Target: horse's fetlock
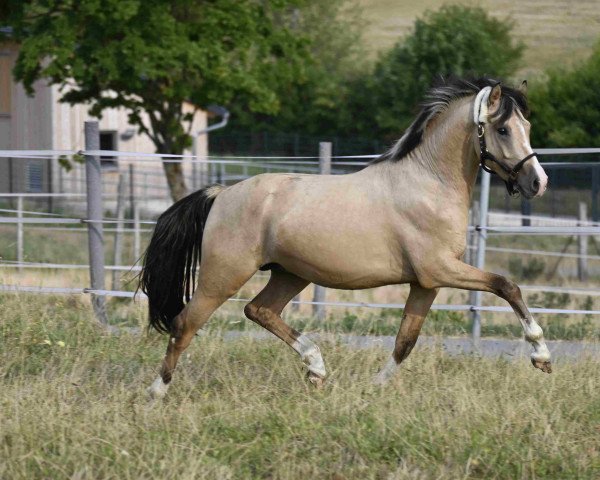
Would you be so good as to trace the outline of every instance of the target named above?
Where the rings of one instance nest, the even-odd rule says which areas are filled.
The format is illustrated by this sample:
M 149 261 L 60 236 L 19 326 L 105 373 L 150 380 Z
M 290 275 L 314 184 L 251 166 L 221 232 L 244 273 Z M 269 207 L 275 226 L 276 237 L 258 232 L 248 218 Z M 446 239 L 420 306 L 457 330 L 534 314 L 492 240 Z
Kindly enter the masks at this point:
M 538 341 L 543 338 L 543 331 L 541 327 L 536 323 L 534 323 L 526 327 L 525 333 L 525 337 L 527 341 L 532 342 Z

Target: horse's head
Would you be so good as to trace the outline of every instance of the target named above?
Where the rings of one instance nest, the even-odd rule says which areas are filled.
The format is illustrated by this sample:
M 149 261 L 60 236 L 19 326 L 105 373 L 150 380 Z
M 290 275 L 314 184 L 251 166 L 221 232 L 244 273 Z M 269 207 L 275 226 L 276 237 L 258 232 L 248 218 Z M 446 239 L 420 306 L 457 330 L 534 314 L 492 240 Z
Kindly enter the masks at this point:
M 527 199 L 543 195 L 547 186 L 548 178 L 531 147 L 529 138 L 530 130 L 530 124 L 525 117 L 527 115 L 526 82 L 523 82 L 519 89 L 505 88 L 504 93 L 499 83 L 493 87 L 486 87 L 479 92 L 476 98 L 474 106 L 474 120 L 477 126 L 477 131 L 476 147 L 479 154 L 482 167 L 488 171 L 497 174 L 506 182 L 509 193 L 521 192 Z

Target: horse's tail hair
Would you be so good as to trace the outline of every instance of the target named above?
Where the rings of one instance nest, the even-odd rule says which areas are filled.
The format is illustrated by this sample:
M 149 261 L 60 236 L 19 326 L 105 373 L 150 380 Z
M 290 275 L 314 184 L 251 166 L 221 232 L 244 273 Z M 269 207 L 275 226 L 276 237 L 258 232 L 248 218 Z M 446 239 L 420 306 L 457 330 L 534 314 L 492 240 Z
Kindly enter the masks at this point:
M 139 278 L 139 288 L 147 295 L 149 302 L 149 326 L 160 332 L 172 333 L 174 319 L 182 310 L 193 294 L 195 287 L 196 270 L 200 262 L 203 232 L 211 208 L 216 197 L 225 187 L 211 186 L 193 193 L 175 203 L 159 217 L 149 244 L 143 258 L 143 266 Z

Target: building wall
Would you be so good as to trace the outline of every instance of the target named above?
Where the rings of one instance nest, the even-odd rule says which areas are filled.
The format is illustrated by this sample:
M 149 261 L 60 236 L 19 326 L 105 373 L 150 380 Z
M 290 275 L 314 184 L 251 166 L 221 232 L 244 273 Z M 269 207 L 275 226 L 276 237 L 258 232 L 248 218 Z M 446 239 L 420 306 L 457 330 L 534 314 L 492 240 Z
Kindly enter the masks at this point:
M 60 93 L 57 86 L 52 87 L 54 111 L 53 122 L 56 127 L 53 146 L 54 150 L 85 150 L 84 123 L 90 120 L 98 120 L 100 132 L 116 132 L 116 150 L 124 152 L 154 153 L 156 148 L 148 136 L 137 133 L 138 127 L 129 124 L 127 111 L 123 109 L 109 109 L 104 111 L 101 120 L 88 115 L 87 105 L 70 106 L 59 102 Z M 135 193 L 150 199 L 168 197 L 168 188 L 160 158 L 128 157 L 118 157 L 115 161 L 117 168 L 105 167 L 103 175 L 105 182 L 104 194 L 116 194 L 119 174 L 123 173 L 129 175 L 130 165 L 134 165 Z M 55 163 L 54 190 L 75 193 L 83 192 L 85 177 L 84 166 L 75 164 L 72 172 L 67 172 Z M 207 127 L 207 115 L 203 110 L 196 114 L 192 128 L 193 133 Z M 198 155 L 206 156 L 208 147 L 207 135 L 201 135 L 198 144 Z M 184 161 L 184 171 L 189 185 L 192 174 L 192 163 Z M 128 133 L 135 131 L 133 137 Z
M 87 105 L 70 105 L 59 102 L 60 94 L 58 86 L 48 86 L 45 81 L 38 81 L 34 86 L 35 96 L 28 97 L 22 86 L 12 81 L 12 71 L 18 50 L 15 44 L 2 44 L 0 48 L 0 150 L 22 149 L 29 150 L 83 150 L 85 145 L 84 136 L 84 122 L 88 120 L 99 120 L 100 131 L 114 131 L 117 139 L 116 149 L 127 152 L 153 153 L 155 148 L 148 136 L 137 133 L 137 127 L 129 124 L 125 109 L 108 109 L 100 120 L 90 117 Z M 13 159 L 0 158 L 0 192 L 31 191 L 32 187 L 39 187 L 39 174 L 43 177 L 40 191 L 74 193 L 84 192 L 84 166 L 78 164 L 69 172 L 60 166 L 57 160 Z M 105 193 L 114 193 L 120 172 L 129 172 L 129 165 L 134 164 L 137 189 L 141 189 L 149 197 L 168 197 L 168 190 L 160 159 L 132 158 L 117 159 L 114 167 L 105 169 Z M 207 127 L 207 114 L 200 110 L 195 117 L 192 131 L 197 131 Z M 198 142 L 198 155 L 206 157 L 208 148 L 207 135 L 201 135 Z M 189 179 L 192 171 L 191 162 L 184 162 L 184 171 Z
M 23 87 L 12 80 L 12 71 L 17 55 L 17 47 L 13 44 L 5 44 L 0 47 L 0 111 L 0 149 L 51 149 L 53 131 L 52 118 L 51 91 L 44 81 L 37 81 L 34 86 L 37 93 L 34 98 L 28 97 Z M 27 184 L 30 179 L 35 180 L 35 190 L 44 192 L 50 190 L 51 173 L 51 162 L 44 160 L 0 158 L 0 190 L 5 191 L 27 191 Z

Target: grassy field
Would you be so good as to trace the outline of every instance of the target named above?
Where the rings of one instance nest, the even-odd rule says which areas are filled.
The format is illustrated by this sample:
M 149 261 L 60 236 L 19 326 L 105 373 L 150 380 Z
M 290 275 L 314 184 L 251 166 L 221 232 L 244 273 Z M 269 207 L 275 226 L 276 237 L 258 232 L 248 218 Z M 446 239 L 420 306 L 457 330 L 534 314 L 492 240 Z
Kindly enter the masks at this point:
M 600 4 L 599 0 L 579 0 L 575 2 L 567 0 L 422 0 L 418 2 L 406 0 L 358 0 L 359 5 L 363 8 L 363 17 L 368 26 L 365 35 L 370 51 L 374 53 L 392 46 L 396 41 L 409 33 L 416 18 L 421 16 L 427 9 L 438 9 L 442 4 L 455 3 L 481 6 L 500 19 L 510 17 L 515 23 L 514 34 L 515 38 L 525 43 L 526 49 L 519 74 L 529 78 L 534 77 L 547 67 L 569 65 L 586 58 L 595 42 L 599 40 Z
M 196 339 L 183 359 L 167 399 L 154 403 L 146 397 L 145 388 L 153 379 L 165 345 L 164 336 L 108 335 L 92 324 L 87 303 L 72 297 L 34 297 L 0 296 L 0 479 L 79 479 L 118 478 L 243 479 L 250 478 L 287 479 L 310 478 L 339 479 L 512 478 L 595 479 L 600 468 L 600 386 L 597 361 L 558 364 L 550 377 L 533 369 L 528 363 L 446 357 L 442 351 L 417 349 L 393 382 L 381 389 L 369 382 L 388 354 L 378 350 L 352 350 L 330 342 L 320 345 L 332 376 L 324 389 L 317 392 L 305 380 L 300 361 L 282 342 L 241 340 L 223 343 L 216 334 L 206 334 Z

